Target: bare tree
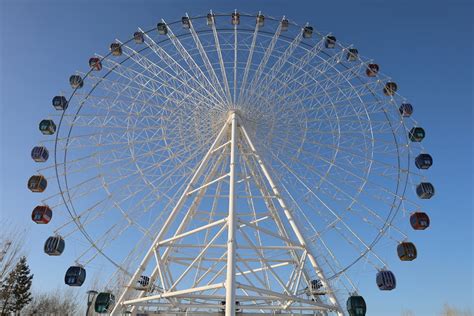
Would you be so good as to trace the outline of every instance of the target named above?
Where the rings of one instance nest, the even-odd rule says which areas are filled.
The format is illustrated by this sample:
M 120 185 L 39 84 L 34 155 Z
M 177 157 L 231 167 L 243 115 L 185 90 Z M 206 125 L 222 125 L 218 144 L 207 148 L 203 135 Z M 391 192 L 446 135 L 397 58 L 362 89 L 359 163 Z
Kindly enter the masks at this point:
M 0 232 L 0 281 L 2 282 L 15 266 L 19 260 L 21 256 L 25 255 L 25 251 L 24 247 L 25 243 L 26 229 L 21 229 L 16 226 L 9 223 L 4 223 Z
M 25 315 L 37 315 L 60 316 L 66 316 L 77 315 L 84 311 L 80 299 L 79 294 L 71 288 L 67 288 L 66 290 L 60 289 L 50 292 L 45 292 L 35 293 L 33 300 L 24 310 Z
M 468 309 L 464 310 L 464 311 L 452 306 L 448 304 L 444 304 L 443 309 L 440 315 L 441 316 L 471 316 L 473 315 L 471 311 Z
M 410 310 L 406 309 L 404 309 L 401 314 L 401 316 L 415 316 L 414 312 Z

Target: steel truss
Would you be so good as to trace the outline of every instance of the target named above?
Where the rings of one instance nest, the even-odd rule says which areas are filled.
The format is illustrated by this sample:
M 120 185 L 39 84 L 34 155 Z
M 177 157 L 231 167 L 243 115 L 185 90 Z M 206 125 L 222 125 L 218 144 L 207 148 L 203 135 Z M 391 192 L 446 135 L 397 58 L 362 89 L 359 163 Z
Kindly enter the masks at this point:
M 228 117 L 213 143 L 200 163 L 143 259 L 121 294 L 111 314 L 117 315 L 127 311 L 134 313 L 141 311 L 154 312 L 164 312 L 173 315 L 183 312 L 194 314 L 225 312 L 225 315 L 235 315 L 237 311 L 264 314 L 280 313 L 317 314 L 325 315 L 329 312 L 344 315 L 334 291 L 317 261 L 317 256 L 304 235 L 298 222 L 266 166 L 245 127 L 245 122 L 239 115 L 238 111 L 230 111 Z M 196 215 L 203 214 L 203 196 L 210 191 L 214 192 L 214 200 L 226 198 L 227 214 L 219 218 L 214 204 L 209 209 L 208 222 L 202 225 Z M 145 273 L 149 273 L 150 282 L 142 287 L 136 286 L 139 280 Z M 312 291 L 311 280 L 318 279 L 322 286 L 317 292 Z M 182 248 L 197 250 L 191 256 L 188 250 L 185 257 L 179 255 Z M 205 234 L 205 243 L 192 242 L 196 236 Z M 263 205 L 256 205 L 255 201 L 256 189 L 260 195 Z M 250 215 L 243 205 L 251 205 L 253 210 Z M 180 266 L 179 273 L 172 272 L 170 268 Z M 190 281 L 191 270 L 195 273 L 194 282 Z M 250 193 L 246 197 L 242 192 Z

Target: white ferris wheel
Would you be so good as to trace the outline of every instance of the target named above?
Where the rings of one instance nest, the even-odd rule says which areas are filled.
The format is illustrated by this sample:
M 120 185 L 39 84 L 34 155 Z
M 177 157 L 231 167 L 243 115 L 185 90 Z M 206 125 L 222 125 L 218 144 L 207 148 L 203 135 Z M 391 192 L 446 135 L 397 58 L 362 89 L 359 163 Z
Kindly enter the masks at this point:
M 252 314 L 365 315 L 366 303 L 357 286 L 362 269 L 382 291 L 396 288 L 396 278 L 385 258 L 394 254 L 404 261 L 415 260 L 418 251 L 405 232 L 429 227 L 429 218 L 418 201 L 434 196 L 434 188 L 424 174 L 434 161 L 420 146 L 426 132 L 412 119 L 413 106 L 397 92 L 397 83 L 381 73 L 378 63 L 362 56 L 357 48 L 342 43 L 333 35 L 319 32 L 309 24 L 299 25 L 288 19 L 244 13 L 219 14 L 211 12 L 202 16 L 184 16 L 176 22 L 162 21 L 149 30 L 138 29 L 128 41 L 114 40 L 107 54 L 90 57 L 88 70 L 71 75 L 72 94 L 53 97 L 54 113 L 40 122 L 40 131 L 46 136 L 30 153 L 40 168 L 27 184 L 33 192 L 47 192 L 31 216 L 36 223 L 53 225 L 50 238 L 45 241 L 44 252 L 53 257 L 71 249 L 77 256 L 65 273 L 64 282 L 72 287 L 87 284 L 86 271 L 100 270 L 109 279 L 103 280 L 95 304 L 95 311 L 114 314 L 135 313 L 190 314 Z

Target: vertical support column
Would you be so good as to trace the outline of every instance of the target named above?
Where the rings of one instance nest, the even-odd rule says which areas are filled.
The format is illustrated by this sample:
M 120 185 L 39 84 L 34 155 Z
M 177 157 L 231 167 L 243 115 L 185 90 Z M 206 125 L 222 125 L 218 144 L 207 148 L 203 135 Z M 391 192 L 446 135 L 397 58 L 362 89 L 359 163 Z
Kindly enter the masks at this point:
M 236 130 L 237 126 L 236 113 L 232 112 L 230 117 L 231 123 L 231 141 L 230 145 L 231 149 L 230 156 L 229 187 L 229 205 L 227 221 L 228 230 L 227 253 L 227 270 L 225 287 L 226 289 L 226 295 L 225 316 L 235 316 L 235 296 L 236 286 L 235 288 L 236 252 L 235 237 L 236 233 L 235 198 L 235 165 L 236 161 L 235 157 L 236 149 Z

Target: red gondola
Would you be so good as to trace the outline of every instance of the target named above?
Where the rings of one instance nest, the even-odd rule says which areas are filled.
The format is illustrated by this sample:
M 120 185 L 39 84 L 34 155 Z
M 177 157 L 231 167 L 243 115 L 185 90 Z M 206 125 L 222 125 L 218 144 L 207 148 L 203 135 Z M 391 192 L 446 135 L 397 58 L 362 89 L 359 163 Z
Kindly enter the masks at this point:
M 46 205 L 41 205 L 35 207 L 32 213 L 32 219 L 35 223 L 40 224 L 48 224 L 52 218 L 52 211 L 50 207 Z
M 91 57 L 89 60 L 89 66 L 92 70 L 96 71 L 100 71 L 102 69 L 102 65 L 100 59 L 100 58 L 95 57 Z
M 378 72 L 379 72 L 379 68 L 378 64 L 368 64 L 368 66 L 366 70 L 366 75 L 369 77 L 373 77 L 377 76 Z
M 424 230 L 430 226 L 430 219 L 428 215 L 426 213 L 422 212 L 415 212 L 411 214 L 410 219 L 410 223 L 413 229 L 416 230 Z

